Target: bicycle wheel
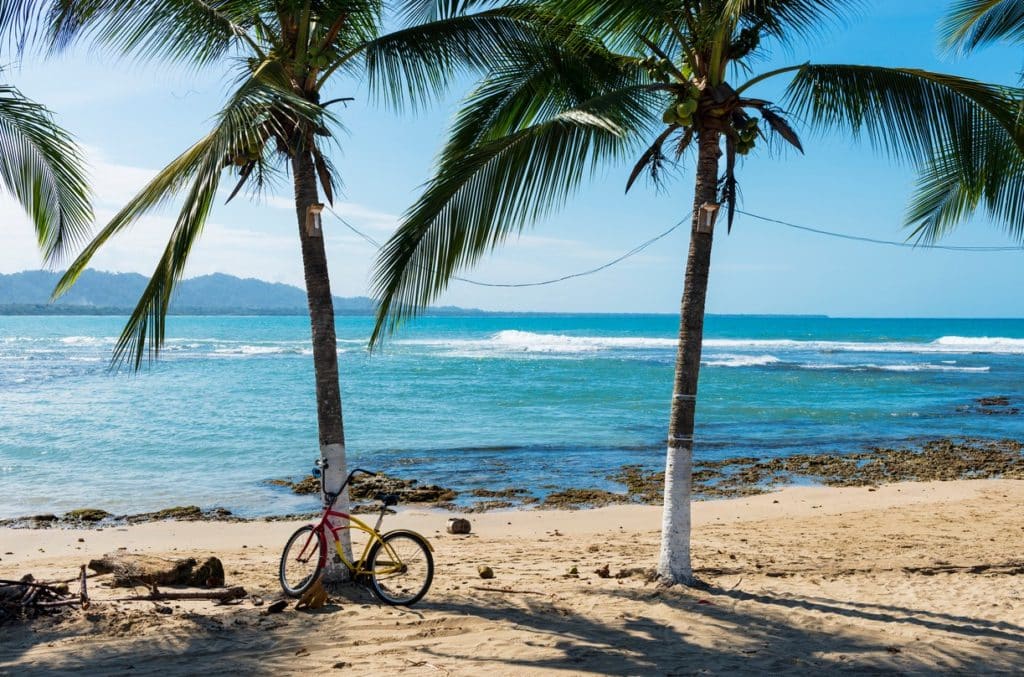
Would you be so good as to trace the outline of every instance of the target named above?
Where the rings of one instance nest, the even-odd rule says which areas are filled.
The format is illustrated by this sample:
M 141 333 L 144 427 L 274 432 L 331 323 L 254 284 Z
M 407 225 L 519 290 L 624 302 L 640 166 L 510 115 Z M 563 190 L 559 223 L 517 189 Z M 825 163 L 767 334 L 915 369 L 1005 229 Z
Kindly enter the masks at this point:
M 405 531 L 392 531 L 382 536 L 382 540 L 376 542 L 367 557 L 367 565 L 371 587 L 376 596 L 384 602 L 391 605 L 411 606 L 420 600 L 428 591 L 433 579 L 434 565 L 429 544 L 418 534 Z
M 318 579 L 325 563 L 325 548 L 323 534 L 311 525 L 307 525 L 297 530 L 288 540 L 281 557 L 279 571 L 279 579 L 284 592 L 290 597 L 299 597 Z

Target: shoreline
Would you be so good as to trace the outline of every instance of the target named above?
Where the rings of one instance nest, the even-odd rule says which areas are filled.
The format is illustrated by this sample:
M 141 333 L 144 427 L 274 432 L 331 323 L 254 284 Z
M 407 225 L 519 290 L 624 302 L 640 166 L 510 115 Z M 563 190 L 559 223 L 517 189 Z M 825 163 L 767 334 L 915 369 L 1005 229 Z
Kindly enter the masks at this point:
M 694 462 L 694 503 L 760 495 L 794 487 L 866 487 L 871 491 L 890 484 L 905 482 L 1005 479 L 1024 479 L 1024 445 L 1015 439 L 938 438 L 903 447 L 868 447 L 862 451 L 843 454 L 798 454 L 781 457 L 742 457 Z M 353 514 L 376 514 L 376 493 L 397 493 L 402 511 L 431 508 L 450 514 L 482 514 L 520 510 L 574 510 L 615 505 L 661 505 L 664 473 L 628 463 L 604 479 L 622 487 L 622 492 L 584 486 L 566 487 L 538 496 L 528 487 L 509 487 L 494 490 L 476 489 L 460 492 L 453 489 L 385 475 L 352 482 Z M 44 513 L 0 519 L 0 528 L 48 529 L 54 527 L 92 529 L 150 522 L 183 521 L 222 522 L 283 521 L 312 518 L 317 510 L 257 516 L 237 515 L 227 508 L 180 505 L 138 514 L 116 514 L 95 506 L 76 508 L 61 515 Z M 319 493 L 318 479 L 308 476 L 297 480 L 264 480 L 261 484 L 300 495 L 312 495 Z M 985 398 L 978 403 L 995 415 L 1020 413 L 1004 398 Z
M 359 674 L 658 674 L 703 671 L 737 674 L 832 672 L 1012 672 L 1024 662 L 1024 600 L 1018 584 L 1024 569 L 1024 532 L 1019 519 L 1024 480 L 964 480 L 865 487 L 792 487 L 768 494 L 695 503 L 693 510 L 694 568 L 708 589 L 659 588 L 646 580 L 657 557 L 661 514 L 657 506 L 620 505 L 582 510 L 521 510 L 473 515 L 471 535 L 445 534 L 446 511 L 411 509 L 385 519 L 385 529 L 407 528 L 422 532 L 434 546 L 435 581 L 425 600 L 408 611 L 379 605 L 362 586 L 342 586 L 324 609 L 267 614 L 247 599 L 234 606 L 192 601 L 167 606 L 111 601 L 132 592 L 104 586 L 103 576 L 90 581 L 91 609 L 4 625 L 0 670 L 29 675 L 66 671 L 173 675 L 222 670 L 225 665 L 259 674 L 342 666 Z M 239 585 L 269 602 L 277 597 L 276 558 L 296 523 L 256 521 L 235 523 L 155 522 L 92 531 L 0 529 L 0 577 L 14 578 L 30 572 L 39 580 L 71 579 L 82 563 L 120 549 L 166 557 L 217 556 L 223 561 L 228 585 Z M 496 578 L 482 582 L 476 567 L 491 565 Z

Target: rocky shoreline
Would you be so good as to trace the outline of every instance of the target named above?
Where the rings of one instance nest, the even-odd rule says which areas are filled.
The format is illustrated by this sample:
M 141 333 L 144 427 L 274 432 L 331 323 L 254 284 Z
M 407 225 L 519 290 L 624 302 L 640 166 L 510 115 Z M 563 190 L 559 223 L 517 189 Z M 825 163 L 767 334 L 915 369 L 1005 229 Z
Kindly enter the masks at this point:
M 902 481 L 944 481 L 966 479 L 1024 479 L 1024 444 L 1016 440 L 944 439 L 924 442 L 915 447 L 873 448 L 853 454 L 804 454 L 778 458 L 746 457 L 694 463 L 694 497 L 698 500 L 739 497 L 765 493 L 791 484 L 819 484 L 838 487 L 859 486 L 875 487 Z M 566 488 L 539 497 L 526 487 L 511 487 L 499 490 L 475 489 L 461 493 L 449 487 L 419 484 L 416 480 L 381 475 L 352 481 L 351 492 L 354 514 L 377 512 L 376 495 L 381 493 L 398 494 L 400 504 L 468 513 L 527 507 L 542 509 L 579 509 L 618 504 L 660 504 L 664 474 L 635 465 L 626 465 L 605 479 L 625 487 L 621 493 L 598 488 Z M 60 515 L 44 514 L 0 520 L 0 527 L 31 528 L 93 528 L 169 520 L 192 521 L 273 521 L 307 519 L 316 516 L 315 512 L 255 518 L 241 517 L 224 508 L 203 509 L 197 506 L 179 506 L 158 511 L 119 516 L 97 508 L 76 509 Z M 319 481 L 310 476 L 297 480 L 269 480 L 267 484 L 287 489 L 297 494 L 317 494 Z

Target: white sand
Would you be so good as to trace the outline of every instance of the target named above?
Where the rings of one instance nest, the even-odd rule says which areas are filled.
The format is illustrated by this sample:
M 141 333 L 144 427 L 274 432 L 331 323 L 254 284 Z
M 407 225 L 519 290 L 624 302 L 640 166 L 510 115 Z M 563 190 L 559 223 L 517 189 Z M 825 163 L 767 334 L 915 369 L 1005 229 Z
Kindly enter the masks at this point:
M 657 553 L 659 508 L 622 506 L 575 512 L 521 511 L 472 515 L 473 535 L 461 538 L 442 533 L 449 513 L 411 510 L 389 519 L 384 526 L 418 529 L 433 541 L 438 566 L 434 585 L 427 597 L 411 610 L 382 607 L 363 588 L 345 587 L 324 610 L 265 616 L 249 602 L 221 608 L 206 602 L 176 602 L 170 615 L 158 614 L 151 603 L 97 603 L 87 612 L 70 612 L 64 620 L 0 627 L 0 672 L 15 674 L 67 672 L 153 674 L 283 673 L 344 668 L 352 674 L 397 673 L 431 675 L 772 673 L 840 670 L 920 672 L 1020 672 L 1024 665 L 1024 480 L 892 484 L 879 490 L 795 488 L 757 497 L 700 503 L 695 506 L 694 566 L 712 590 L 660 589 L 639 577 L 601 579 L 593 571 L 607 563 L 612 573 L 651 566 Z M 30 572 L 41 579 L 71 578 L 83 562 L 120 547 L 166 555 L 216 555 L 224 561 L 229 581 L 270 600 L 277 596 L 276 560 L 293 523 L 189 523 L 167 522 L 93 531 L 0 529 L 0 577 L 11 578 Z M 91 581 L 95 599 L 126 595 L 125 591 L 102 588 L 101 578 Z M 491 565 L 498 576 L 489 582 L 476 577 L 477 564 Z M 571 566 L 579 567 L 579 578 L 565 576 Z

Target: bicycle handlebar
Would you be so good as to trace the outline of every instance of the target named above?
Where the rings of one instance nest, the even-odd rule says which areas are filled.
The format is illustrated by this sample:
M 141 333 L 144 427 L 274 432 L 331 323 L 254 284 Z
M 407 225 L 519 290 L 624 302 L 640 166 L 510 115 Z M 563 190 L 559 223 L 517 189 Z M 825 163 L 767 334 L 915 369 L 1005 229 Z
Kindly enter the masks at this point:
M 324 485 L 324 472 L 319 472 L 321 469 L 326 470 L 328 466 L 326 461 L 322 457 L 317 459 L 314 470 L 314 474 L 319 475 L 321 488 L 321 492 L 327 499 L 327 503 L 331 505 L 350 483 L 353 478 L 357 473 L 376 477 L 376 473 L 360 468 L 353 469 L 348 475 L 337 492 L 326 492 Z

